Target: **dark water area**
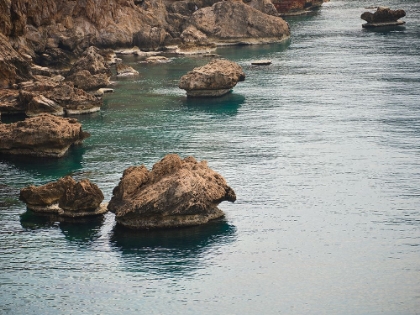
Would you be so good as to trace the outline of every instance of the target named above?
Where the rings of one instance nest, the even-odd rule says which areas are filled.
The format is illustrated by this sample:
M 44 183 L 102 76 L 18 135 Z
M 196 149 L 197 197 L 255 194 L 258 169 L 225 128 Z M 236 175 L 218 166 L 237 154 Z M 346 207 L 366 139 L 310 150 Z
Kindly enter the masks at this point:
M 141 73 L 135 78 L 115 79 L 115 92 L 106 96 L 102 112 L 78 117 L 91 137 L 60 160 L 0 158 L 0 314 L 370 314 L 419 314 L 420 302 L 420 2 L 412 0 L 380 2 L 332 0 L 310 16 L 287 18 L 292 31 L 291 39 L 281 44 L 222 48 L 217 50 L 218 55 L 240 63 L 246 74 L 246 80 L 240 83 L 226 96 L 213 100 L 187 99 L 183 90 L 177 88 L 179 78 L 194 67 L 207 63 L 210 59 L 196 56 L 174 57 L 166 64 L 145 64 L 133 57 L 124 60 Z M 209 166 L 220 173 L 237 194 L 237 202 L 219 204 L 226 217 L 209 225 L 178 230 L 140 232 L 125 230 L 115 225 L 112 213 L 92 222 L 61 222 L 56 218 L 35 216 L 18 199 L 19 188 L 32 184 L 43 184 L 70 173 L 77 179 L 88 178 L 99 185 L 108 201 L 125 167 L 144 164 L 149 168 L 169 152 L 208 161 Z M 360 16 L 369 6 L 384 5 L 407 11 L 406 26 L 392 29 L 363 30 Z M 272 59 L 271 66 L 251 66 L 251 60 Z

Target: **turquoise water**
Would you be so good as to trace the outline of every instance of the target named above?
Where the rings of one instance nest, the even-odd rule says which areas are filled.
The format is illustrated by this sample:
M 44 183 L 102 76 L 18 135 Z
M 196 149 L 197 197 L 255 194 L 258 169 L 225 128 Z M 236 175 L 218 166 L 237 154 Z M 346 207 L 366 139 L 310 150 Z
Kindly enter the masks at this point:
M 388 0 L 388 6 L 407 10 L 406 27 L 374 31 L 362 31 L 360 16 L 372 2 L 332 0 L 311 16 L 288 19 L 292 32 L 291 40 L 282 44 L 218 49 L 217 54 L 240 63 L 247 76 L 228 96 L 212 100 L 189 100 L 177 86 L 179 78 L 193 67 L 207 63 L 210 59 L 199 57 L 173 57 L 168 64 L 146 65 L 131 57 L 124 61 L 139 70 L 140 76 L 133 79 L 115 79 L 115 93 L 106 96 L 102 112 L 78 118 L 92 136 L 61 160 L 0 159 L 0 289 L 0 314 L 388 314 L 418 314 L 420 307 L 420 34 L 420 2 Z M 92 222 L 66 223 L 53 218 L 33 216 L 17 198 L 20 188 L 30 184 L 43 184 L 70 173 L 77 179 L 86 177 L 99 185 L 108 201 L 124 169 L 132 165 L 144 164 L 149 168 L 168 153 L 195 156 L 223 175 L 237 195 L 237 202 L 220 204 L 226 215 L 225 219 L 204 226 L 171 231 L 131 232 L 115 227 L 113 213 Z M 254 59 L 271 59 L 273 63 L 267 67 L 250 66 Z

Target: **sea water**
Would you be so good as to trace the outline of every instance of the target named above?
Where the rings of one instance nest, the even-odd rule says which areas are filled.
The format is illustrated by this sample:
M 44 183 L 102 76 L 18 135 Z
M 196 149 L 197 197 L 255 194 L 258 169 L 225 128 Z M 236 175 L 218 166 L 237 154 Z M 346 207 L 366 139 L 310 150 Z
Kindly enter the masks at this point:
M 414 0 L 386 2 L 392 9 L 406 9 L 405 27 L 367 31 L 362 29 L 360 16 L 368 6 L 384 5 L 377 1 L 349 1 L 331 0 L 318 11 L 305 17 L 288 18 L 292 34 L 291 39 L 281 44 L 219 48 L 216 53 L 241 65 L 247 76 L 227 96 L 211 100 L 189 99 L 176 85 L 183 74 L 210 61 L 208 56 L 169 56 L 170 63 L 144 64 L 137 57 L 123 59 L 141 73 L 138 77 L 115 79 L 115 92 L 104 97 L 105 104 L 99 113 L 77 117 L 92 136 L 60 160 L 0 159 L 0 314 L 357 314 L 420 314 L 420 3 Z M 114 215 L 110 213 L 91 222 L 67 223 L 29 213 L 18 199 L 19 189 L 31 184 L 40 185 L 70 174 L 76 179 L 87 178 L 100 186 L 107 202 L 124 171 L 128 166 L 145 164 L 149 169 L 169 152 L 204 160 L 224 177 L 237 194 L 237 202 L 219 204 L 226 217 L 205 226 L 176 230 L 133 232 L 115 226 Z M 251 60 L 271 59 L 271 66 L 251 66 Z

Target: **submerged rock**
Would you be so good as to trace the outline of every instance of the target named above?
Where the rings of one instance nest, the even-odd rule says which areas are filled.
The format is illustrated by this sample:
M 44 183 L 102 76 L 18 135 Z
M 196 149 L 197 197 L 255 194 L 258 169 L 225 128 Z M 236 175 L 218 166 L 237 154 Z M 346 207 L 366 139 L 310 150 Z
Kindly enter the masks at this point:
M 179 88 L 187 90 L 187 95 L 191 97 L 214 97 L 223 95 L 229 92 L 237 83 L 237 82 L 245 80 L 245 74 L 242 69 L 237 63 L 223 59 L 215 59 L 204 66 L 195 68 L 182 77 L 179 82 Z
M 67 176 L 56 181 L 37 187 L 32 185 L 20 190 L 20 199 L 27 204 L 27 208 L 35 212 L 57 214 L 66 217 L 76 217 L 95 216 L 107 212 L 107 206 L 101 203 L 104 197 L 101 191 L 97 186 L 86 179 L 76 182 L 71 176 Z
M 362 27 L 367 28 L 379 27 L 386 26 L 396 26 L 405 24 L 405 22 L 398 20 L 403 17 L 406 16 L 406 12 L 403 10 L 392 10 L 387 7 L 378 7 L 376 12 L 373 13 L 369 12 L 365 12 L 361 15 L 361 19 L 365 20 L 367 23 L 363 24 Z
M 0 133 L 1 137 L 0 146 L 0 154 L 33 156 L 40 157 L 52 157 L 56 158 L 61 157 L 66 154 L 71 145 L 82 143 L 81 142 L 90 135 L 83 131 L 80 123 L 75 119 L 58 117 L 48 114 L 43 114 L 38 116 L 29 118 L 20 122 L 8 124 L 0 124 Z
M 113 196 L 108 206 L 109 210 L 116 214 L 116 221 L 120 224 L 132 228 L 146 229 L 153 228 L 168 228 L 203 224 L 211 220 L 221 217 L 225 214 L 217 207 L 219 203 L 226 200 L 233 202 L 237 199 L 235 193 L 227 184 L 223 177 L 208 167 L 206 161 L 197 162 L 193 157 L 188 157 L 182 160 L 177 154 L 170 154 L 154 165 L 151 171 L 147 170 L 145 166 L 130 167 L 125 170 L 118 186 L 114 188 Z

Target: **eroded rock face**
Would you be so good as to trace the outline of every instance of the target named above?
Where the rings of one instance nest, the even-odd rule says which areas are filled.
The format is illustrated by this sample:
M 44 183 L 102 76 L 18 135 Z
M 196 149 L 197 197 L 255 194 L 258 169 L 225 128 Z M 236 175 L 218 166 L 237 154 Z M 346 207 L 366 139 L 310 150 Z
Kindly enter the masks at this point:
M 237 83 L 237 82 L 245 80 L 245 74 L 242 69 L 237 63 L 223 59 L 215 59 L 204 66 L 195 68 L 182 77 L 179 82 L 179 88 L 187 90 L 187 95 L 191 97 L 212 97 L 224 95 L 230 91 Z
M 0 33 L 0 89 L 9 88 L 15 84 L 21 81 L 31 79 L 32 75 L 30 67 L 30 62 L 21 54 L 16 51 L 11 45 L 7 37 Z M 0 19 L 0 28 L 2 24 Z
M 218 45 L 225 44 L 254 44 L 279 42 L 287 39 L 290 35 L 289 26 L 282 18 L 266 14 L 247 5 L 242 2 L 221 1 L 214 4 L 213 6 L 200 9 L 194 12 L 189 21 L 189 26 L 185 29 L 192 33 L 192 26 L 207 36 L 208 40 Z
M 114 189 L 112 198 L 108 206 L 109 210 L 115 213 L 117 222 L 127 227 L 144 229 L 177 227 L 202 224 L 224 215 L 217 205 L 224 200 L 233 202 L 237 199 L 234 191 L 229 187 L 223 177 L 208 167 L 205 161 L 198 162 L 192 157 L 188 157 L 182 160 L 178 155 L 170 154 L 154 165 L 151 171 L 147 170 L 145 166 L 130 167 L 125 170 L 118 186 Z
M 58 117 L 48 114 L 44 114 L 30 118 L 20 122 L 8 124 L 0 124 L 0 133 L 1 137 L 0 146 L 0 153 L 11 155 L 23 155 L 41 157 L 52 157 L 56 158 L 61 157 L 66 154 L 70 146 L 80 143 L 90 135 L 83 131 L 80 123 L 75 119 Z
M 27 204 L 27 208 L 35 212 L 58 214 L 65 217 L 81 217 L 99 215 L 105 213 L 107 209 L 106 205 L 100 205 L 104 197 L 98 186 L 92 183 L 87 178 L 77 182 L 70 175 L 56 181 L 37 187 L 32 185 L 20 190 L 20 199 Z
M 365 20 L 367 23 L 374 24 L 380 24 L 396 22 L 401 18 L 405 16 L 406 16 L 406 12 L 403 10 L 391 10 L 390 8 L 384 7 L 378 7 L 376 12 L 373 13 L 369 12 L 365 12 L 361 15 L 361 19 Z
M 303 14 L 308 11 L 316 9 L 322 6 L 322 3 L 330 0 L 271 0 L 277 10 L 281 15 L 296 15 Z

